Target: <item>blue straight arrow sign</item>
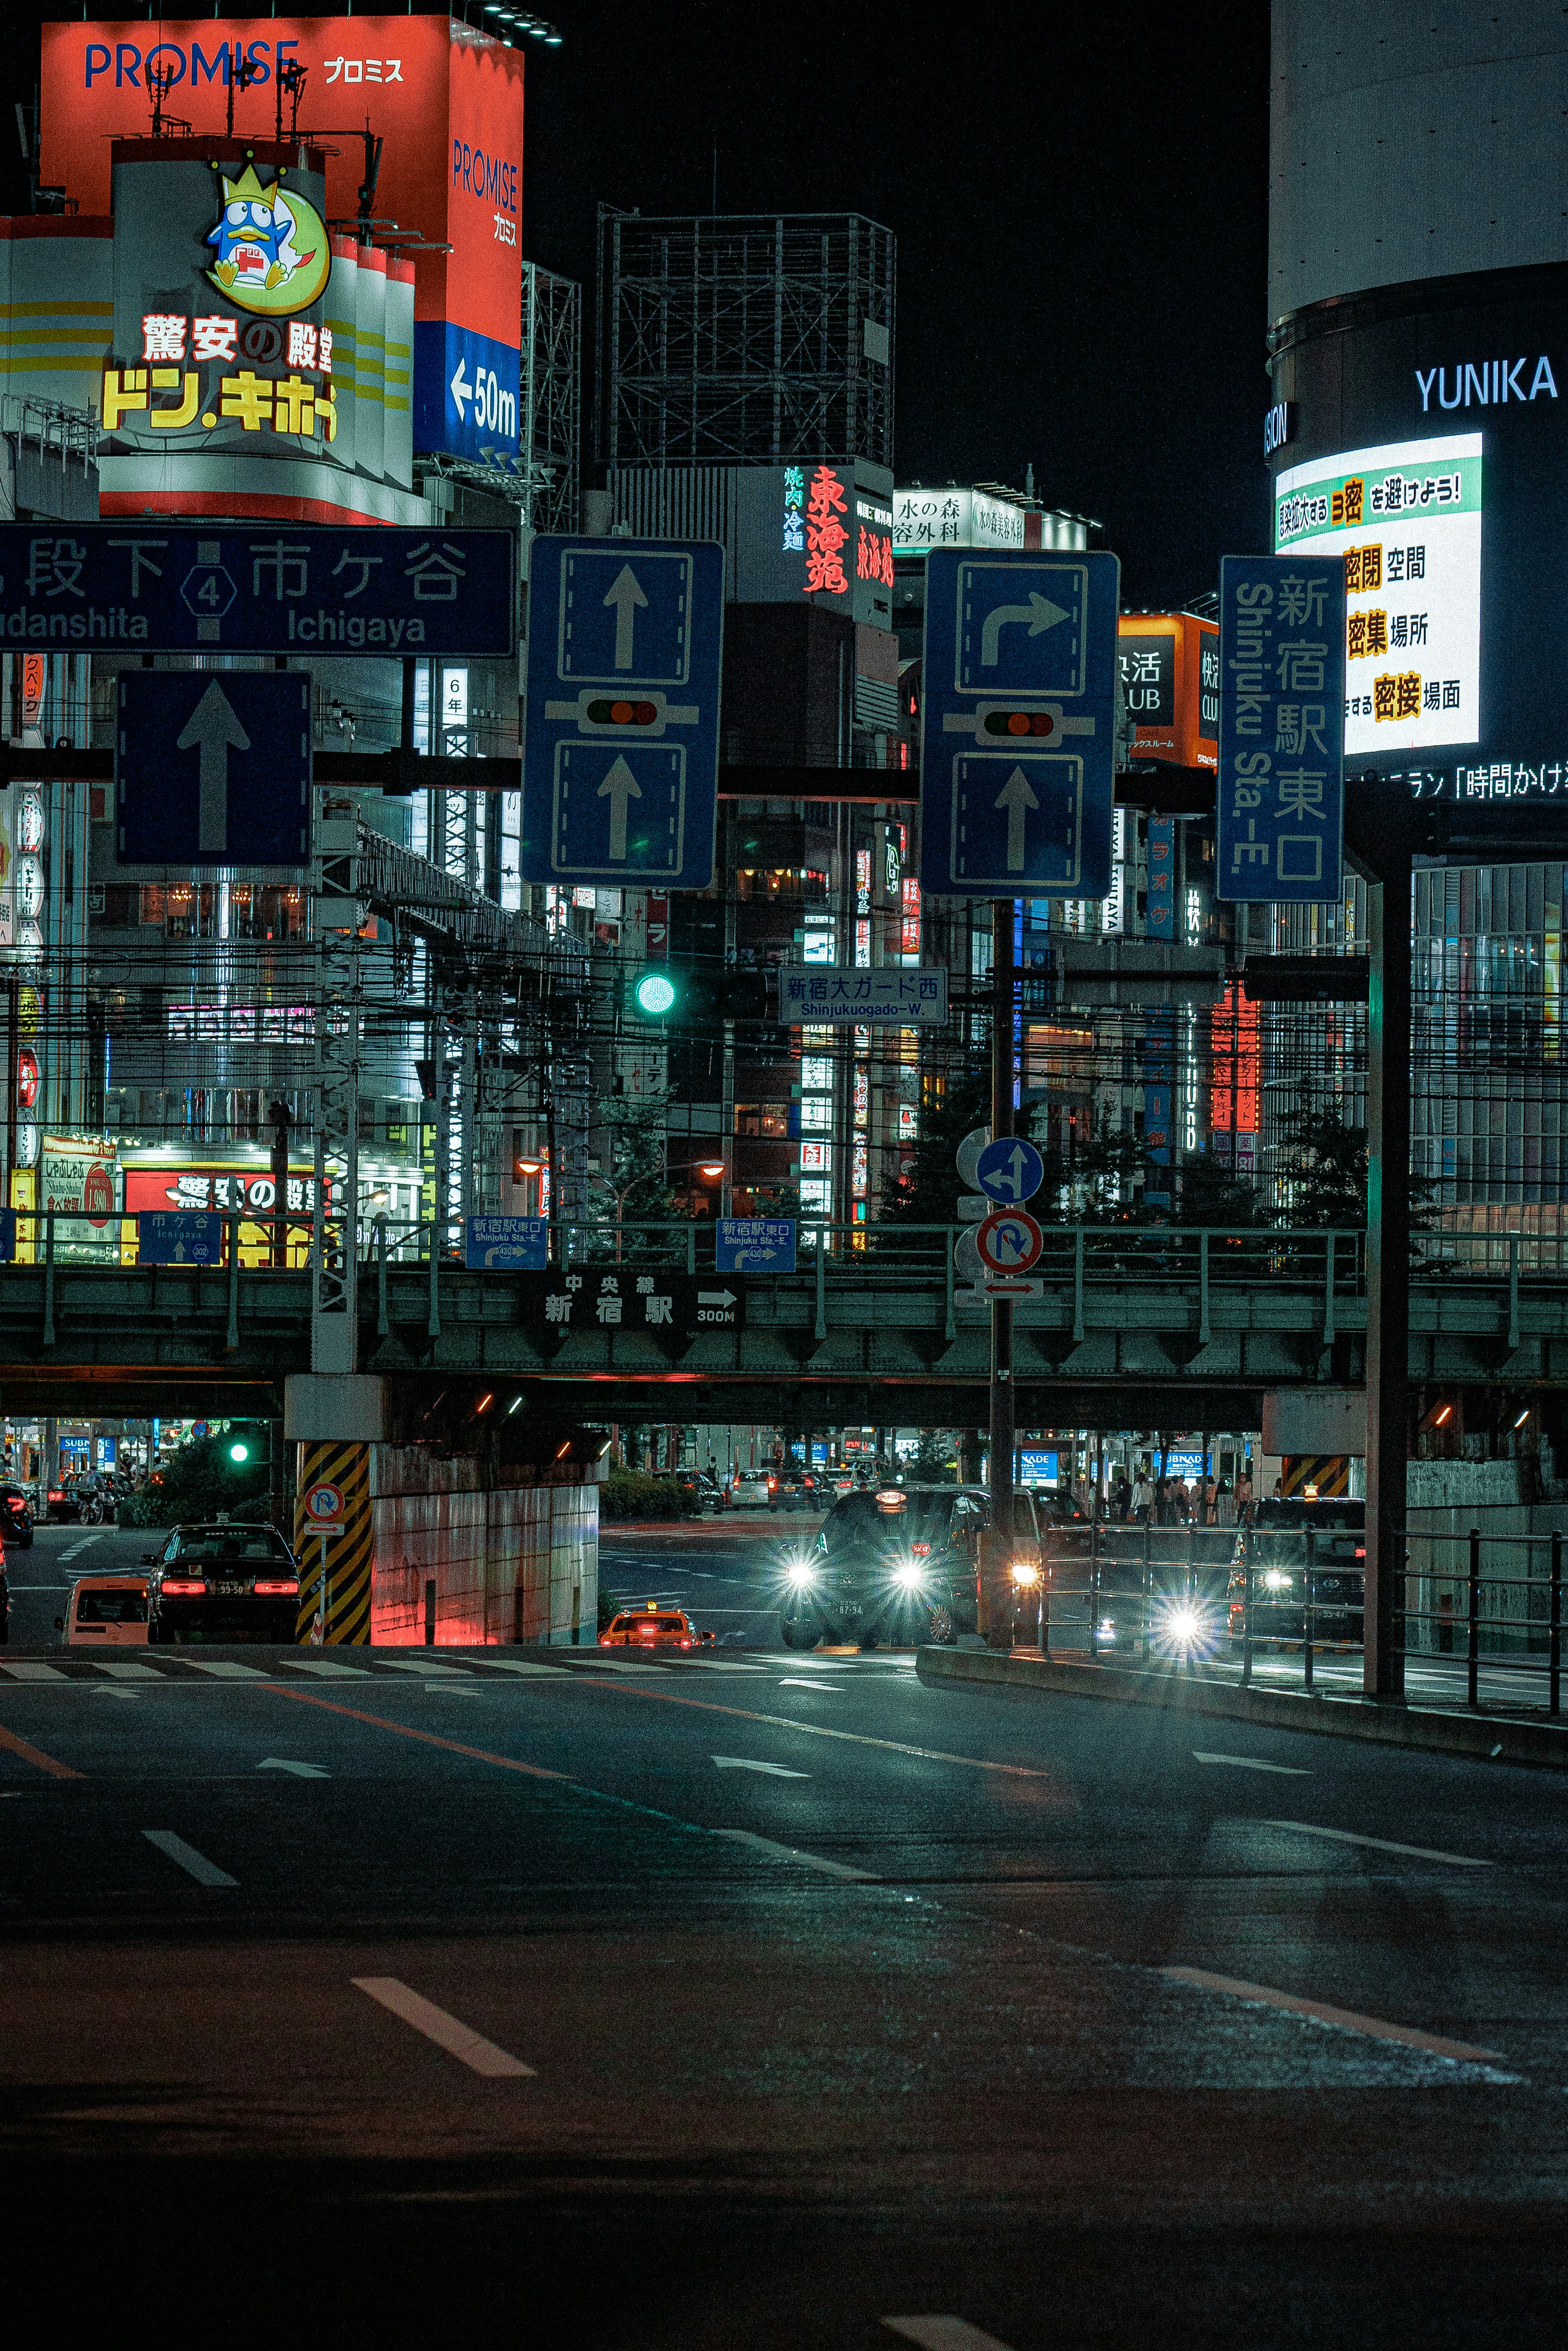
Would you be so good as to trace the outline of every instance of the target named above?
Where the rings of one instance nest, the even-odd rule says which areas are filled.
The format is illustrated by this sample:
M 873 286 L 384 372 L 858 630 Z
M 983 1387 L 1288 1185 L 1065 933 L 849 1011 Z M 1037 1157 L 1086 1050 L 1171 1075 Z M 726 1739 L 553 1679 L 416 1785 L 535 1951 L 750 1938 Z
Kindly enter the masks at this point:
M 661 890 L 704 890 L 712 880 L 716 820 L 723 549 L 716 543 L 567 538 L 545 535 L 534 541 L 530 561 L 530 623 L 520 871 L 529 882 L 628 884 Z
M 311 762 L 310 678 L 303 673 L 132 672 L 122 673 L 118 683 L 115 762 L 117 862 L 122 865 L 301 866 L 308 860 Z

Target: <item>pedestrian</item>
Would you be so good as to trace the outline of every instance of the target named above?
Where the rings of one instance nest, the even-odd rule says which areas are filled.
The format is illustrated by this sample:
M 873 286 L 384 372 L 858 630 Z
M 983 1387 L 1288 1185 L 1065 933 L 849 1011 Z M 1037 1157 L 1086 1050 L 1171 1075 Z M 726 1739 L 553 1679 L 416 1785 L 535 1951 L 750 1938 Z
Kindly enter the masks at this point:
M 1132 1491 L 1124 1469 L 1118 1469 L 1111 1489 L 1110 1502 L 1111 1516 L 1114 1522 L 1125 1525 L 1127 1521 L 1132 1496 Z
M 1149 1525 L 1154 1501 L 1154 1489 L 1147 1469 L 1140 1467 L 1131 1490 L 1132 1515 L 1137 1523 L 1145 1526 Z
M 1205 1526 L 1212 1526 L 1218 1524 L 1218 1506 L 1219 1488 L 1211 1474 L 1205 1480 L 1202 1489 L 1202 1521 Z
M 1253 1499 L 1252 1480 L 1244 1466 L 1236 1481 L 1234 1496 L 1234 1514 L 1236 1524 L 1245 1524 L 1250 1521 Z

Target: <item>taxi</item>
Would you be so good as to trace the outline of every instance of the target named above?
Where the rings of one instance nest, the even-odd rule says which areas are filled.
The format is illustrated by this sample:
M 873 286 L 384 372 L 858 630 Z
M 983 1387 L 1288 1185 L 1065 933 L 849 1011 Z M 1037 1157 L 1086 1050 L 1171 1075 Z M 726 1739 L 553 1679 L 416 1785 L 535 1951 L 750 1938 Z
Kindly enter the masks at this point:
M 649 1600 L 639 1608 L 620 1610 L 599 1636 L 598 1645 L 605 1647 L 668 1648 L 687 1651 L 713 1643 L 712 1632 L 699 1633 L 691 1618 L 680 1608 Z
M 100 1574 L 78 1578 L 73 1584 L 66 1614 L 55 1620 L 65 1645 L 104 1646 L 148 1646 L 150 1579 L 144 1574 Z

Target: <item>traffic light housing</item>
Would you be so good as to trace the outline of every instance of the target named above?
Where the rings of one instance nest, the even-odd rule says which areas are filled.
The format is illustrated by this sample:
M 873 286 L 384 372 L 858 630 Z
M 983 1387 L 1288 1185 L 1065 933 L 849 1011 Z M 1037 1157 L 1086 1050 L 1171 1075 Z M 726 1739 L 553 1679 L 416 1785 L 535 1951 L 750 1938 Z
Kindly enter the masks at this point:
M 231 1421 L 221 1441 L 224 1460 L 235 1470 L 271 1467 L 271 1424 L 265 1421 Z
M 632 976 L 628 990 L 628 1009 L 640 1019 L 684 1033 L 704 1031 L 725 1022 L 761 1024 L 773 1019 L 767 974 L 756 968 L 696 964 L 662 964 L 646 967 Z

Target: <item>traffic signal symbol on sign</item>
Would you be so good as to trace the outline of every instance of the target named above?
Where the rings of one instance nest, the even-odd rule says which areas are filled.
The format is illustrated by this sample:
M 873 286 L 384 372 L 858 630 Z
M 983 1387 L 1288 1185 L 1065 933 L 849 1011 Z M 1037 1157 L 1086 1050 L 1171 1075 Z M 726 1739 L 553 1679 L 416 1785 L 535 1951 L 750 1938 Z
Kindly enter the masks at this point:
M 1043 1249 L 1044 1233 L 1035 1219 L 1023 1209 L 999 1210 L 983 1219 L 975 1230 L 976 1247 L 983 1266 L 999 1274 L 1023 1273 L 1037 1262 Z

